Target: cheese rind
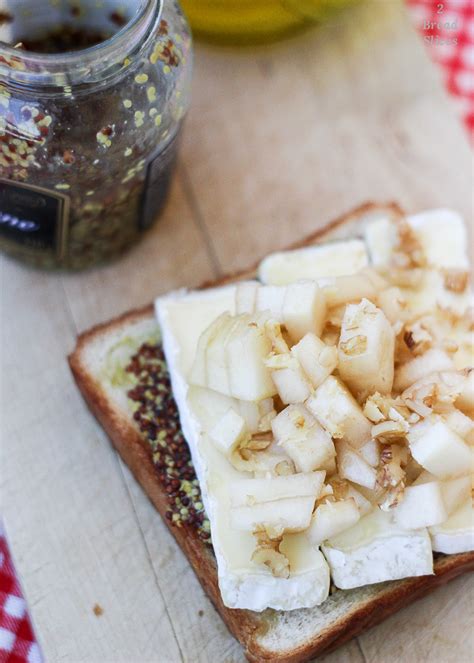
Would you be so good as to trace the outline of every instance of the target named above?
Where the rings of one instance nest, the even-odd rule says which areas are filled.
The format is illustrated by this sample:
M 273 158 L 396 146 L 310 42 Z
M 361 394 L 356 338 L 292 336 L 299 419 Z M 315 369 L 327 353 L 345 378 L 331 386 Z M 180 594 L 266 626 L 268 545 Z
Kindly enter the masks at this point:
M 375 509 L 355 525 L 338 536 L 325 542 L 322 546 L 322 551 L 329 564 L 334 584 L 343 590 L 385 581 L 432 574 L 433 570 L 432 550 L 429 536 L 426 529 L 406 531 L 393 523 L 390 514 Z

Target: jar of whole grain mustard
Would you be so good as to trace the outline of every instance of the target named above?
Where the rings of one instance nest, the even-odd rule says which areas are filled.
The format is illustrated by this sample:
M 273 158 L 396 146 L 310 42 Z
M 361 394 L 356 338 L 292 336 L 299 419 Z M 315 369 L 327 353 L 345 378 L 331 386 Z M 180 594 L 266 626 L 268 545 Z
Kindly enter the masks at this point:
M 5 252 L 32 265 L 48 268 L 84 268 L 117 256 L 134 243 L 158 216 L 166 199 L 181 127 L 188 106 L 192 63 L 191 40 L 187 23 L 177 3 L 170 0 L 30 0 L 0 0 L 0 248 Z

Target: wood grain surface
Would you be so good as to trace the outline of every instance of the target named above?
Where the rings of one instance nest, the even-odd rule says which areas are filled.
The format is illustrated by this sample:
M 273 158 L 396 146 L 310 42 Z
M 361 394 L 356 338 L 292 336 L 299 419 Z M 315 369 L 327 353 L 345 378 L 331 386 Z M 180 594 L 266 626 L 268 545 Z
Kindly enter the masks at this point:
M 438 205 L 453 207 L 472 222 L 472 164 L 466 136 L 440 81 L 398 0 L 373 0 L 345 14 L 332 24 L 270 47 L 244 51 L 197 47 L 193 105 L 187 122 L 178 169 L 164 217 L 141 244 L 118 263 L 83 274 L 63 275 L 41 273 L 1 258 L 0 356 L 2 368 L 0 402 L 1 422 L 0 509 L 47 662 L 228 663 L 244 660 L 240 649 L 224 627 L 167 530 L 109 445 L 79 396 L 65 363 L 77 333 L 97 322 L 144 303 L 166 290 L 198 283 L 249 264 L 269 251 L 293 241 L 364 199 L 396 199 L 411 212 Z M 321 660 L 325 663 L 463 663 L 472 660 L 472 577 L 462 577 Z M 104 610 L 100 617 L 93 614 L 96 603 Z

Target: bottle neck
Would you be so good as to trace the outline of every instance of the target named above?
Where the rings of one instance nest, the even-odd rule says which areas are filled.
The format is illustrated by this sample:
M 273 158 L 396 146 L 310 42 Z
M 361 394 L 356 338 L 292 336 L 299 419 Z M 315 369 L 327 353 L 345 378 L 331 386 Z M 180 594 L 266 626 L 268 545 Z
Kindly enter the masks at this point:
M 51 54 L 26 51 L 0 41 L 0 82 L 9 87 L 30 90 L 36 90 L 41 94 L 70 94 L 74 89 L 108 86 L 110 82 L 124 74 L 128 67 L 133 65 L 134 57 L 140 53 L 154 37 L 155 32 L 154 28 L 158 25 L 162 9 L 163 0 L 136 0 L 128 3 L 135 12 L 124 26 L 109 38 L 91 47 L 80 50 Z

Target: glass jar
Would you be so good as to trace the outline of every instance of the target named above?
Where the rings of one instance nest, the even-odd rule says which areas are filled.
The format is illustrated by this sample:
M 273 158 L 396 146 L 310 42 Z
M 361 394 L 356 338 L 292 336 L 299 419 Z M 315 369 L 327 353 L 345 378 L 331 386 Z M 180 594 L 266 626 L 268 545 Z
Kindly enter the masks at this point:
M 117 256 L 133 244 L 156 219 L 165 201 L 175 158 L 178 138 L 188 105 L 192 64 L 190 35 L 187 23 L 177 3 L 165 0 L 35 0 L 33 12 L 31 0 L 0 0 L 0 248 L 7 253 L 33 265 L 48 268 L 84 268 Z

